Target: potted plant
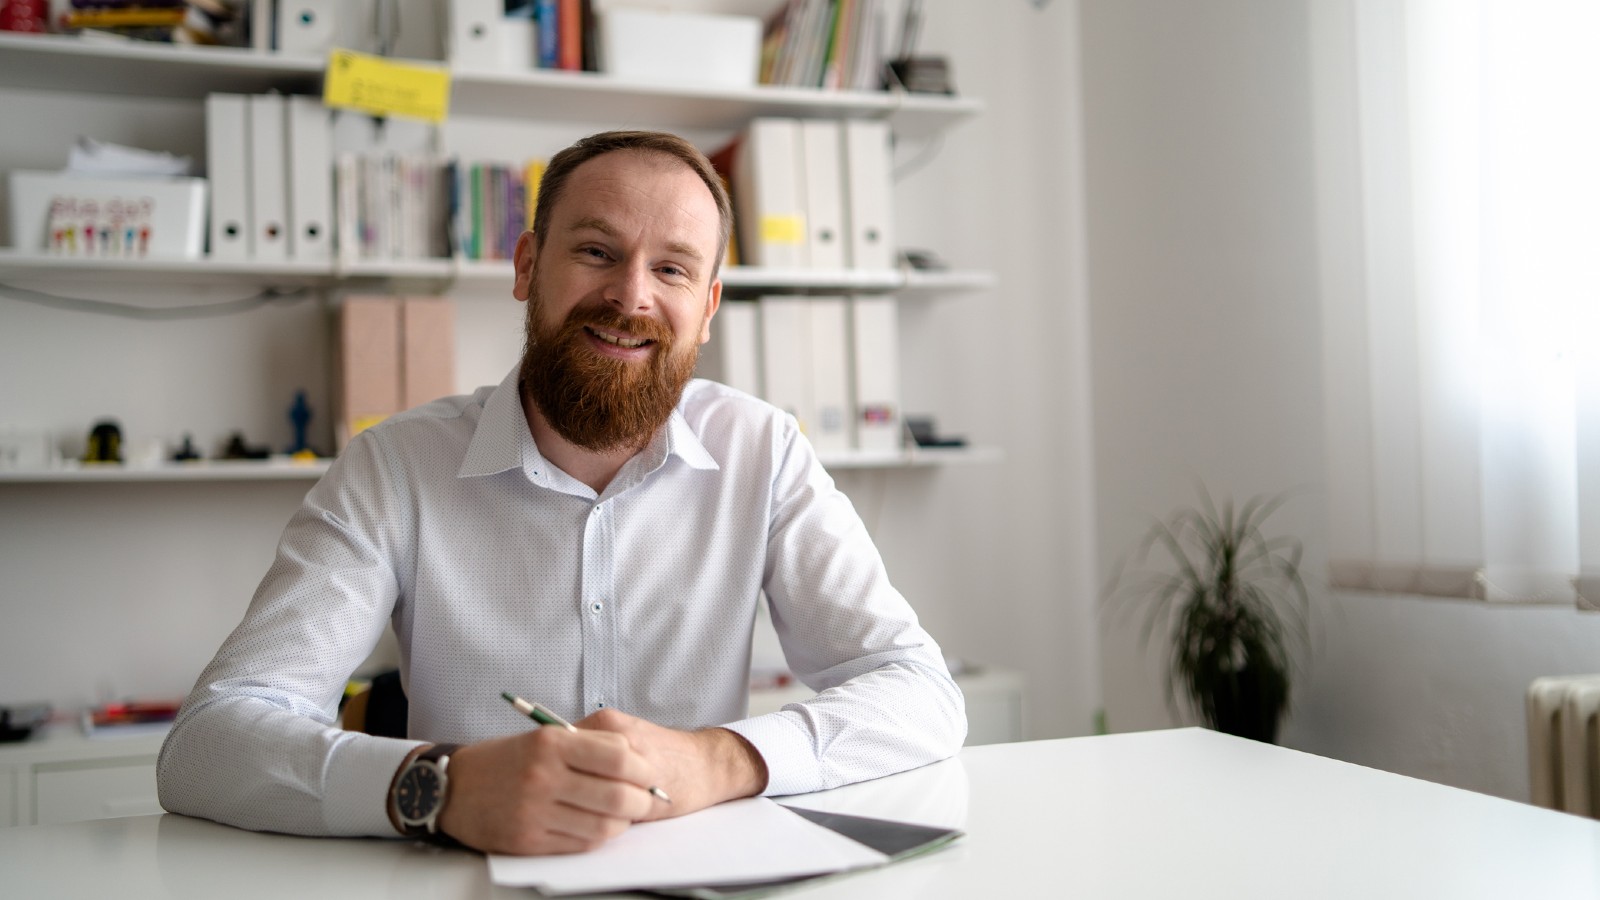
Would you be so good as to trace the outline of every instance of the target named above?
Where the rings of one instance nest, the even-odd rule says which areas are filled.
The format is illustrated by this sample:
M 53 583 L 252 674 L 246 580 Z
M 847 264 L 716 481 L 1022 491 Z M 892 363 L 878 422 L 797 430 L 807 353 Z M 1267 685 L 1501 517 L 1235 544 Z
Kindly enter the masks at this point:
M 1203 488 L 1200 507 L 1181 509 L 1151 526 L 1132 559 L 1133 570 L 1119 565 L 1104 594 L 1109 602 L 1127 609 L 1145 609 L 1140 645 L 1146 647 L 1158 624 L 1168 624 L 1171 648 L 1167 677 L 1167 700 L 1173 705 L 1177 688 L 1205 723 L 1218 731 L 1273 743 L 1290 698 L 1291 645 L 1304 645 L 1308 634 L 1309 598 L 1300 574 L 1301 543 L 1289 536 L 1266 537 L 1261 525 L 1285 502 L 1283 495 L 1257 496 L 1236 510 L 1231 499 L 1219 509 Z M 1162 566 L 1149 566 L 1152 555 L 1164 557 Z

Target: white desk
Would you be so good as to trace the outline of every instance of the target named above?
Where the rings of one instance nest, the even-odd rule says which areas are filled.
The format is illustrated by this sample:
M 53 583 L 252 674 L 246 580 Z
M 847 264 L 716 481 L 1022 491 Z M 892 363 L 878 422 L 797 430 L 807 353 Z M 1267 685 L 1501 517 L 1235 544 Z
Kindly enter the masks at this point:
M 906 774 L 795 800 L 800 805 L 959 825 L 969 833 L 962 841 L 930 856 L 797 889 L 781 896 L 799 898 L 979 898 L 1012 897 L 1154 898 L 1404 898 L 1590 900 L 1600 896 L 1600 822 L 1193 729 L 969 748 L 958 759 Z M 217 898 L 460 898 L 537 896 L 488 884 L 486 864 L 476 855 L 393 841 L 312 839 L 250 833 L 169 814 L 0 830 L 0 890 L 9 897 Z

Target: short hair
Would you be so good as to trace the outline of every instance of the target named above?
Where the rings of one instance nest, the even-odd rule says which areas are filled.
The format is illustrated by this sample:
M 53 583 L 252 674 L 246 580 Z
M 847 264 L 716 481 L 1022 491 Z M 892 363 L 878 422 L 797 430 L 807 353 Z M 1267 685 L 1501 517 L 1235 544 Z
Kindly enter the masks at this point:
M 693 145 L 679 136 L 665 132 L 630 130 L 614 130 L 583 137 L 551 158 L 541 179 L 532 228 L 537 248 L 543 249 L 549 230 L 551 212 L 563 193 L 570 175 L 583 163 L 607 153 L 629 150 L 666 155 L 685 163 L 706 185 L 716 204 L 719 216 L 719 239 L 712 272 L 714 278 L 726 254 L 733 224 L 732 205 L 722 179 L 704 154 Z

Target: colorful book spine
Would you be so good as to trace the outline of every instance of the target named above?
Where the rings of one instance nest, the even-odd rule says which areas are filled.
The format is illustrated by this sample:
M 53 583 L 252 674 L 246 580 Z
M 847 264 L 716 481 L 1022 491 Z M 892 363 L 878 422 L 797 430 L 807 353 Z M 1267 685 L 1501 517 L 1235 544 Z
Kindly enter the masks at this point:
M 537 59 L 538 67 L 544 69 L 559 69 L 560 59 L 560 43 L 559 4 L 558 0 L 535 0 L 535 16 L 537 24 Z

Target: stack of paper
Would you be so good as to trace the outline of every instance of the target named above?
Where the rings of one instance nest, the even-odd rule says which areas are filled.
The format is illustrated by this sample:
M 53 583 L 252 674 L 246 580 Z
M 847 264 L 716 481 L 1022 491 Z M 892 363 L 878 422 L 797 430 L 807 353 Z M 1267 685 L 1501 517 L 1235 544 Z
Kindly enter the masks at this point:
M 535 887 L 547 896 L 630 890 L 653 890 L 698 895 L 702 888 L 714 895 L 718 885 L 742 888 L 875 866 L 945 843 L 960 835 L 958 831 L 884 822 L 878 823 L 916 839 L 891 844 L 885 853 L 763 798 L 749 798 L 719 805 L 684 817 L 636 825 L 614 840 L 593 851 L 574 855 L 534 857 L 489 856 L 491 880 L 498 885 Z

